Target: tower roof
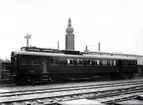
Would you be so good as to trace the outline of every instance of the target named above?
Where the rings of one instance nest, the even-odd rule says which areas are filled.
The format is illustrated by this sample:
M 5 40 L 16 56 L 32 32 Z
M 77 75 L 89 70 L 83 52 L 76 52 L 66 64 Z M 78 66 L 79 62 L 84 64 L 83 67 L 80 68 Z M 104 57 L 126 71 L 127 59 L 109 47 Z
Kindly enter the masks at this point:
M 74 29 L 70 26 L 72 26 L 71 23 L 71 19 L 69 17 L 68 22 L 68 27 L 66 29 L 66 33 L 73 33 L 74 31 Z

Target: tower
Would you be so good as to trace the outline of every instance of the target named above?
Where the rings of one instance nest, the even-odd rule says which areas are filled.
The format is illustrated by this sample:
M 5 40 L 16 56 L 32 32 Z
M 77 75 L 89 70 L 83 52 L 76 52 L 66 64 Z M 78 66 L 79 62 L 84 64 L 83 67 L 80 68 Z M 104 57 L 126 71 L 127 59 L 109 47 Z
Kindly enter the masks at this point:
M 73 35 L 74 29 L 70 26 L 72 26 L 71 23 L 71 19 L 69 17 L 68 22 L 68 27 L 66 28 L 66 32 L 67 34 L 65 36 L 65 49 L 68 50 L 74 50 L 74 33 Z

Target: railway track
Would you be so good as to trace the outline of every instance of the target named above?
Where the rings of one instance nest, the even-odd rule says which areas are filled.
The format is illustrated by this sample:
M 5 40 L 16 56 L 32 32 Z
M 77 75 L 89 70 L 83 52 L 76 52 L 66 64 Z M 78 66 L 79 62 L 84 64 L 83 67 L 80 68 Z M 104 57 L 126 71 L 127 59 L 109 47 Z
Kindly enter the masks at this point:
M 92 89 L 97 88 L 95 89 L 109 87 L 113 87 L 125 85 L 134 85 L 134 83 L 132 82 L 127 82 L 129 83 L 124 83 L 120 84 L 122 83 L 107 84 L 92 85 L 82 86 L 68 87 L 56 88 L 52 89 L 54 88 L 45 89 L 31 90 L 16 91 L 5 92 L 1 92 L 0 95 L 0 97 L 13 96 L 23 95 L 32 94 L 36 94 L 48 92 L 49 93 L 56 92 L 67 91 L 74 90 L 78 90 L 89 89 L 89 86 L 91 90 Z M 136 85 L 137 84 L 143 85 L 143 81 L 136 81 Z
M 15 91 L 1 92 L 0 95 L 0 102 L 1 104 L 14 103 L 26 102 L 35 103 L 35 102 L 40 103 L 46 104 L 47 103 L 51 103 L 59 101 L 69 100 L 74 99 L 83 98 L 87 97 L 85 98 L 93 97 L 97 99 L 101 99 L 103 97 L 107 97 L 107 95 L 113 97 L 113 95 L 115 95 L 117 96 L 121 94 L 137 93 L 139 94 L 143 92 L 143 80 L 140 80 L 136 81 L 124 81 L 115 83 L 113 82 L 109 84 L 87 85 L 83 86 L 65 87 L 56 88 L 40 89 L 30 90 L 32 89 L 20 91 Z M 101 102 L 103 102 L 102 100 Z
M 141 87 L 133 87 L 135 88 L 130 88 L 126 90 L 122 89 L 124 90 L 120 90 L 123 92 L 114 91 L 116 92 L 112 91 L 114 92 L 110 92 L 110 94 L 107 93 L 106 95 L 106 93 L 103 95 L 104 94 L 94 97 L 94 99 L 90 97 L 90 99 L 95 100 L 93 101 L 97 101 L 101 103 L 106 103 L 111 104 L 112 103 L 112 105 L 113 105 L 113 103 L 118 102 L 126 101 L 127 100 L 131 100 L 137 98 L 138 96 L 143 94 L 143 88 Z
M 27 86 L 29 85 L 25 86 L 15 86 L 11 85 L 13 86 L 4 87 L 0 88 L 0 94 L 3 93 L 19 92 L 30 91 L 40 90 L 49 89 L 56 89 L 65 88 L 76 87 L 80 87 L 84 86 L 82 87 L 89 86 L 96 86 L 94 85 L 99 86 L 105 85 L 107 86 L 111 84 L 113 85 L 130 83 L 136 82 L 141 83 L 143 82 L 143 78 L 138 78 L 134 79 L 124 80 L 108 81 L 102 81 L 98 82 L 100 81 L 92 82 L 94 81 L 90 82 L 77 82 L 71 83 L 73 82 L 68 83 L 54 84 L 39 85 L 35 86 L 37 85 L 32 86 L 34 85 Z

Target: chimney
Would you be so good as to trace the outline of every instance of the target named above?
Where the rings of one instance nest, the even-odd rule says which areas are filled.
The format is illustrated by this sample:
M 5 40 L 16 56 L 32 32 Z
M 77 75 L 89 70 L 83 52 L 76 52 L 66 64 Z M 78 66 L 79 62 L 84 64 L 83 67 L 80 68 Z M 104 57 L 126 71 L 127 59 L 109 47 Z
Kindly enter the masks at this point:
M 98 51 L 100 51 L 100 42 L 98 42 Z
M 89 52 L 87 44 L 86 47 L 84 51 L 85 52 Z
M 59 41 L 57 41 L 57 48 L 59 51 Z

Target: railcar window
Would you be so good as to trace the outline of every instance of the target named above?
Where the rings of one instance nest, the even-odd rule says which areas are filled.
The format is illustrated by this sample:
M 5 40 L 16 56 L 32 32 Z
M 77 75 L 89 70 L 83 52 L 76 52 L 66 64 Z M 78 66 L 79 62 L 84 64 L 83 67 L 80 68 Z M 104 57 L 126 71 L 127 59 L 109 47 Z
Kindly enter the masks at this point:
M 136 61 L 129 61 L 129 65 L 136 65 Z
M 36 64 L 36 60 L 31 60 L 31 64 Z
M 131 65 L 133 63 L 131 61 L 127 61 L 127 65 Z
M 77 65 L 82 65 L 83 63 L 83 59 L 77 59 Z
M 31 58 L 32 60 L 31 59 L 31 64 L 40 64 L 41 63 L 39 58 L 37 57 Z
M 113 60 L 108 60 L 109 66 L 113 66 Z
M 85 62 L 86 65 L 91 65 L 92 64 L 92 60 L 90 59 L 86 59 Z
M 21 64 L 24 65 L 26 64 L 26 60 L 25 62 L 24 58 L 21 59 Z
M 63 57 L 60 57 L 59 59 L 59 63 L 60 65 L 64 65 L 67 64 L 67 59 Z
M 67 64 L 73 64 L 73 59 L 71 58 L 67 58 Z
M 51 58 L 51 64 L 58 64 L 58 58 Z
M 95 60 L 92 60 L 92 65 L 95 65 Z
M 42 65 L 46 65 L 47 64 L 47 60 L 45 59 L 44 58 L 41 62 Z
M 113 63 L 114 66 L 116 66 L 116 60 L 114 60 Z
M 102 60 L 102 64 L 103 66 L 107 66 L 107 60 Z
M 134 61 L 134 65 L 138 64 L 137 63 L 137 61 Z
M 124 63 L 124 65 L 128 65 L 128 61 L 125 60 Z
M 31 64 L 31 60 L 29 59 L 32 59 L 27 56 L 21 56 L 21 64 L 24 65 Z
M 15 55 L 14 59 L 17 60 L 17 57 Z
M 95 60 L 95 65 L 98 66 L 100 65 L 100 60 Z

